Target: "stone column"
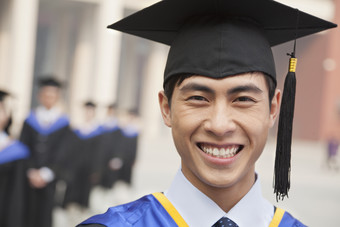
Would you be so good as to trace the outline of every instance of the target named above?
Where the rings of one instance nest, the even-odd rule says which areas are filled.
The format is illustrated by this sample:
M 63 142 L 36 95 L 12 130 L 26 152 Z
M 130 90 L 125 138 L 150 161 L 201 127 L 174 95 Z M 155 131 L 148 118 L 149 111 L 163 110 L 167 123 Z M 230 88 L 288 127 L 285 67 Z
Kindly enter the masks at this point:
M 155 43 L 153 45 L 153 49 L 149 60 L 144 79 L 144 83 L 142 97 L 141 113 L 143 120 L 143 135 L 147 137 L 152 138 L 158 136 L 164 132 L 164 126 L 159 107 L 158 100 L 158 92 L 163 89 L 163 78 L 165 65 L 168 51 L 168 47 L 164 45 Z
M 98 22 L 96 27 L 97 39 L 97 49 L 93 81 L 94 94 L 93 95 L 94 99 L 99 101 L 103 105 L 109 104 L 116 100 L 119 67 L 120 59 L 119 60 L 121 43 L 121 33 L 107 28 L 106 27 L 123 17 L 124 7 L 122 0 L 104 0 L 100 2 L 98 10 Z M 98 114 L 103 116 L 104 112 L 99 109 Z
M 30 108 L 32 85 L 33 71 L 34 64 L 35 44 L 37 24 L 38 8 L 39 0 L 11 0 L 10 11 L 9 16 L 11 17 L 10 22 L 11 33 L 10 34 L 11 40 L 9 44 L 10 46 L 10 51 L 8 57 L 9 69 L 6 74 L 6 83 L 10 91 L 14 94 L 16 102 L 15 106 L 16 108 L 13 112 L 14 122 L 12 134 L 18 134 L 20 127 Z

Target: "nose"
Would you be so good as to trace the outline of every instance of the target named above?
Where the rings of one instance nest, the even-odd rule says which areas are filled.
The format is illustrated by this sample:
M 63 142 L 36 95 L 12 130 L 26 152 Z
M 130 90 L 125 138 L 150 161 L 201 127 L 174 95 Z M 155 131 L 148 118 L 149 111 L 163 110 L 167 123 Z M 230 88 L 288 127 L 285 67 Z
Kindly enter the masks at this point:
M 204 129 L 210 133 L 220 137 L 223 136 L 230 134 L 236 130 L 236 125 L 233 113 L 231 107 L 229 107 L 224 103 L 217 103 L 217 104 L 213 106 L 209 112 L 209 114 L 204 124 Z

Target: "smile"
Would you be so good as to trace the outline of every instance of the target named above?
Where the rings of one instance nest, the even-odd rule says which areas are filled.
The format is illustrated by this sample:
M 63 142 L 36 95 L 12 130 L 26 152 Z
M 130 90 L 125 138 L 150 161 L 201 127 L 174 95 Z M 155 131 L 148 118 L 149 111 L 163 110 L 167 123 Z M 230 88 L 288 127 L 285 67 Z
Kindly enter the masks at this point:
M 210 155 L 214 157 L 221 158 L 230 158 L 235 156 L 243 147 L 244 146 L 238 145 L 233 145 L 221 147 L 217 147 L 212 145 L 204 144 L 200 144 L 198 145 L 203 152 Z

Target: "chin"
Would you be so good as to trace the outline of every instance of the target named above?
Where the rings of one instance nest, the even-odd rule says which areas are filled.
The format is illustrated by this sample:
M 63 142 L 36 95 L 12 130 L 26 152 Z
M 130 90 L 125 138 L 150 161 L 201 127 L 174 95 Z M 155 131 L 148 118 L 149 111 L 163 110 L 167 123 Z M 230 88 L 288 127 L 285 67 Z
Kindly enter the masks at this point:
M 234 185 L 236 181 L 234 177 L 233 177 L 228 174 L 229 176 L 226 177 L 226 174 L 218 173 L 219 174 L 213 174 L 213 173 L 210 175 L 205 175 L 200 177 L 201 180 L 200 181 L 205 184 L 211 187 L 218 188 L 226 188 L 230 187 Z M 222 176 L 220 175 L 222 174 Z

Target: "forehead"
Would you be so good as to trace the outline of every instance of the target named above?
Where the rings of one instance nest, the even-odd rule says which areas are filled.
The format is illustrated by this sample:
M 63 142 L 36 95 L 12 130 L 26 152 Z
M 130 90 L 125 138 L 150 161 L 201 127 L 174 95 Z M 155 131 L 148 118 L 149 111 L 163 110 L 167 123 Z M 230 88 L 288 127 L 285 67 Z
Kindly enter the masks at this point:
M 267 86 L 266 77 L 263 73 L 259 72 L 255 72 L 251 73 L 247 73 L 230 76 L 222 78 L 212 78 L 200 75 L 194 75 L 184 79 L 181 83 L 177 85 L 177 88 L 180 89 L 189 84 L 198 84 L 202 85 L 207 86 L 212 89 L 226 89 L 231 87 L 244 85 L 248 84 L 252 84 L 264 90 L 267 90 Z
M 55 86 L 44 86 L 40 88 L 41 93 L 42 92 L 46 92 L 50 93 L 55 92 L 56 94 L 59 90 L 59 88 Z

